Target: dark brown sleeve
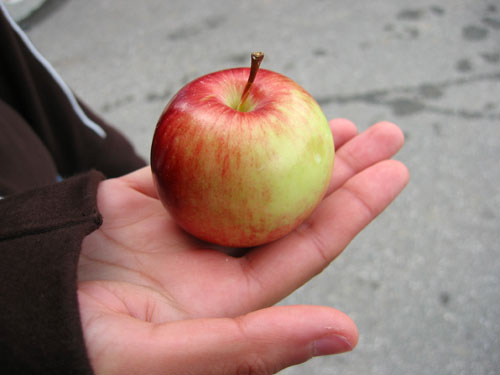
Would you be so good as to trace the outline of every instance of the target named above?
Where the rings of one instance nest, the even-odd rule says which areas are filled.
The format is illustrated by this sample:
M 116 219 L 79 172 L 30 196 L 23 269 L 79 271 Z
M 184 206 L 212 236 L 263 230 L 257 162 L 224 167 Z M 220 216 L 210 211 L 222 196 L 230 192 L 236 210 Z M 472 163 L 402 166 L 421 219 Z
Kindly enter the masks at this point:
M 77 99 L 47 62 L 34 49 L 22 31 L 8 16 L 0 1 L 0 256 L 0 369 L 3 374 L 92 374 L 86 353 L 80 320 L 77 296 L 77 265 L 82 241 L 85 236 L 99 227 L 102 219 L 97 210 L 96 193 L 98 184 L 105 176 L 112 177 L 127 173 L 145 164 L 122 135 L 96 116 Z
M 77 286 L 77 264 L 82 241 L 85 236 L 100 226 L 102 219 L 96 207 L 96 193 L 98 184 L 103 178 L 102 174 L 92 171 L 56 184 L 34 190 L 12 195 L 0 201 L 0 367 L 4 374 L 91 374 L 92 372 L 86 353 L 80 321 L 76 290 Z

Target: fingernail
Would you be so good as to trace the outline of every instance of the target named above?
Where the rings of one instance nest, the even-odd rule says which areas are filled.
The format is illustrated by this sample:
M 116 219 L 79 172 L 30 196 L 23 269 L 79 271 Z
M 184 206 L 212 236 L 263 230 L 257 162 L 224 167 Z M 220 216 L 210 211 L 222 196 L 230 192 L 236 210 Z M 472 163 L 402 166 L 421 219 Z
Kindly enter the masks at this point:
M 329 335 L 316 340 L 315 340 L 312 345 L 313 356 L 319 356 L 326 355 L 343 353 L 348 351 L 352 351 L 353 347 L 349 341 L 345 337 L 336 335 Z

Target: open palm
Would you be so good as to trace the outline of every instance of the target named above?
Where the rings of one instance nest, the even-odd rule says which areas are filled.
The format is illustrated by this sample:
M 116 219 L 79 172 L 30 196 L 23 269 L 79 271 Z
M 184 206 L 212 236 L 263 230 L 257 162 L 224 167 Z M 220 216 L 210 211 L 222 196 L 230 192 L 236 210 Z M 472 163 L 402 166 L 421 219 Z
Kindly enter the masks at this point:
M 352 122 L 339 119 L 331 122 L 337 149 L 333 178 L 326 196 L 312 216 L 296 230 L 281 240 L 252 249 L 236 257 L 227 249 L 220 249 L 195 239 L 181 230 L 169 216 L 157 198 L 148 167 L 118 179 L 102 181 L 98 191 L 98 206 L 104 220 L 102 227 L 84 239 L 79 265 L 79 296 L 82 324 L 89 357 L 96 373 L 117 374 L 139 373 L 144 374 L 272 374 L 285 367 L 308 360 L 311 356 L 338 353 L 352 349 L 357 343 L 357 331 L 353 322 L 344 314 L 328 307 L 314 306 L 272 306 L 324 269 L 372 219 L 378 215 L 397 195 L 408 182 L 408 170 L 400 163 L 390 159 L 404 143 L 402 133 L 394 124 L 378 123 L 359 136 Z

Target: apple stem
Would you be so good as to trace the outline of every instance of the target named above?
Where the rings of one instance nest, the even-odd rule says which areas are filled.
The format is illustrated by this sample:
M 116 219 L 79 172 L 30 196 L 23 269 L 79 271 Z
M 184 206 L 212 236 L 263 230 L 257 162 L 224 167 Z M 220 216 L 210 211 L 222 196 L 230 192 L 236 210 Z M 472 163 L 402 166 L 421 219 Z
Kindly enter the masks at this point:
M 258 71 L 261 63 L 264 57 L 264 52 L 253 52 L 251 55 L 251 65 L 249 77 L 246 85 L 243 91 L 237 110 L 240 111 L 242 106 L 248 97 L 249 93 Z

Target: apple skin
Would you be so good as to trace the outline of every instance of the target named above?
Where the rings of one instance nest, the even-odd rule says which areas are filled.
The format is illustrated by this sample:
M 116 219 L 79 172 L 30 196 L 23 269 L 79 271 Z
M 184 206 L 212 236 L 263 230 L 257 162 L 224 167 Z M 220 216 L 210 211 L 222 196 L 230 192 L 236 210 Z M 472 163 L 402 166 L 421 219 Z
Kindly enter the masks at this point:
M 157 124 L 151 149 L 151 166 L 155 185 L 161 201 L 174 219 L 183 229 L 201 240 L 228 247 L 252 247 L 276 240 L 291 232 L 309 216 L 322 199 L 328 187 L 333 170 L 334 158 L 334 143 L 328 121 L 317 103 L 301 86 L 281 74 L 263 69 L 259 70 L 249 95 L 240 111 L 236 110 L 249 75 L 249 68 L 235 68 L 208 74 L 187 84 L 168 103 Z

